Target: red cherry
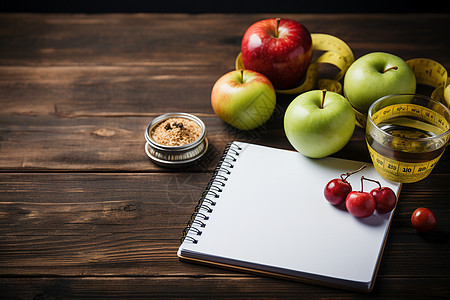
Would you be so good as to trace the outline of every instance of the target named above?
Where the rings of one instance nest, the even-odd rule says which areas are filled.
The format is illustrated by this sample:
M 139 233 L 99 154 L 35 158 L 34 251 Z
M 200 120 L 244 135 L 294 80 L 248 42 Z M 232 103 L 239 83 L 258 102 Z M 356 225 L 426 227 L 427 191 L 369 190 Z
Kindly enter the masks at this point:
M 364 165 L 357 170 L 350 172 L 344 173 L 340 175 L 340 179 L 338 178 L 332 180 L 328 182 L 324 189 L 324 195 L 327 201 L 334 205 L 339 205 L 345 202 L 347 195 L 352 191 L 352 187 L 346 179 L 350 176 L 360 171 L 366 167 L 366 165 Z
M 393 210 L 396 204 L 396 198 L 395 194 L 391 188 L 387 187 L 378 187 L 380 188 L 375 188 L 371 190 L 370 194 L 374 197 L 376 204 L 376 210 L 380 213 L 387 213 Z
M 374 197 L 370 193 L 359 191 L 353 191 L 348 194 L 346 201 L 346 207 L 349 212 L 354 216 L 359 218 L 363 218 L 368 217 L 372 215 L 375 209 L 376 203 Z
M 335 205 L 339 205 L 345 202 L 345 200 L 347 196 L 352 190 L 351 184 L 346 181 L 347 180 L 337 179 L 337 178 L 332 180 L 325 186 L 324 191 L 324 195 L 327 200 L 332 204 Z
M 427 208 L 422 207 L 417 209 L 412 213 L 411 220 L 412 225 L 417 231 L 422 232 L 429 232 L 434 230 L 437 224 L 437 220 L 433 212 Z

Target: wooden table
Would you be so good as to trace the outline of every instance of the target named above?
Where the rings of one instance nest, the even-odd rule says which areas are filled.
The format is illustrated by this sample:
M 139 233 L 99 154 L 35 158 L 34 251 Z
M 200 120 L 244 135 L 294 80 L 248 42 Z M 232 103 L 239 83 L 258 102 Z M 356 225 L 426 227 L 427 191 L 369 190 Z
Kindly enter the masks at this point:
M 159 14 L 53 15 L 41 14 L 1 14 L 0 20 L 0 288 L 2 297 L 17 299 L 118 298 L 360 298 L 362 294 L 180 262 L 176 255 L 182 231 L 211 175 L 226 144 L 234 139 L 293 150 L 285 137 L 282 125 L 283 110 L 293 97 L 279 96 L 277 113 L 267 125 L 251 132 L 236 132 L 217 118 L 210 105 L 210 89 L 220 76 L 233 69 L 241 38 L 246 28 L 254 22 L 273 15 L 221 14 L 215 15 Z M 403 187 L 374 290 L 367 296 L 375 298 L 442 298 L 450 296 L 450 153 L 445 153 L 431 175 L 423 181 Z M 314 33 L 328 33 L 339 37 L 348 43 L 356 57 L 375 51 L 391 52 L 405 59 L 424 57 L 434 59 L 450 70 L 449 15 L 295 14 L 282 16 L 300 21 Z M 176 111 L 194 113 L 206 123 L 210 148 L 203 163 L 186 169 L 172 170 L 158 167 L 149 160 L 144 151 L 144 130 L 149 121 L 160 114 Z M 413 209 L 424 205 L 434 211 L 439 221 L 438 229 L 430 234 L 420 235 L 411 227 L 410 218 Z M 334 156 L 369 161 L 361 127 L 357 128 L 349 144 Z

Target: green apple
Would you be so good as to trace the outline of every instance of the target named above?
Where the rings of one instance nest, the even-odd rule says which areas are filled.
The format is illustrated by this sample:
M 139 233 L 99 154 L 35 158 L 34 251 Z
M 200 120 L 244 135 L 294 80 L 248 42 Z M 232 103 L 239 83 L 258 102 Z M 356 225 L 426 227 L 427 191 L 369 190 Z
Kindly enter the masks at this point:
M 343 148 L 348 142 L 353 134 L 355 127 L 355 115 L 351 106 L 343 96 L 337 93 L 324 90 L 312 90 L 299 95 L 291 102 L 286 111 L 284 118 L 284 129 L 287 137 L 292 146 L 299 152 L 306 156 L 313 158 L 321 158 L 337 152 Z
M 383 96 L 394 94 L 414 94 L 416 90 L 416 81 L 414 73 L 410 66 L 401 58 L 392 54 L 381 52 L 374 52 L 365 55 L 356 60 L 349 68 L 346 73 L 344 80 L 344 95 L 355 109 L 361 113 L 366 114 L 371 104 Z
M 211 104 L 216 115 L 229 124 L 238 129 L 245 130 L 251 130 L 265 123 L 272 116 L 276 103 L 276 94 L 273 86 L 267 77 L 257 72 L 248 70 L 234 70 L 224 75 L 217 80 L 213 87 L 211 94 Z

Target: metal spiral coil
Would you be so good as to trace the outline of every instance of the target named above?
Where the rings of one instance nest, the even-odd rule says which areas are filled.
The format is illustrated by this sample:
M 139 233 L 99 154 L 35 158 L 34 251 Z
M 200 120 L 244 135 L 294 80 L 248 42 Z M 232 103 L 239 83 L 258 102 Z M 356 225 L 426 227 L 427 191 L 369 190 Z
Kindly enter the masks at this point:
M 203 222 L 209 220 L 209 214 L 213 213 L 213 208 L 217 203 L 214 199 L 220 198 L 220 194 L 222 193 L 228 179 L 228 175 L 232 174 L 230 169 L 234 168 L 234 163 L 236 162 L 242 148 L 238 145 L 234 143 L 229 143 L 225 148 L 224 152 L 217 166 L 213 172 L 212 178 L 207 185 L 200 199 L 194 209 L 194 212 L 183 231 L 181 242 L 188 240 L 195 244 L 199 241 L 197 237 L 202 234 L 203 230 L 207 225 L 207 222 Z

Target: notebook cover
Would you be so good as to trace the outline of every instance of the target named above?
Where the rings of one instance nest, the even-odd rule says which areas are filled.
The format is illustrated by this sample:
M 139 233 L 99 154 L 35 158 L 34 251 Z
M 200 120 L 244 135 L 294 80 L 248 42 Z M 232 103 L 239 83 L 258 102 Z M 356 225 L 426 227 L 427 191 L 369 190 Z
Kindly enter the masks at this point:
M 292 279 L 296 279 L 366 291 L 371 291 L 394 212 L 386 214 L 377 214 L 363 219 L 354 217 L 346 211 L 345 206 L 336 207 L 327 202 L 323 195 L 323 190 L 327 182 L 343 173 L 358 169 L 363 165 L 367 166 L 363 171 L 348 178 L 354 190 L 360 190 L 360 175 L 380 181 L 382 185 L 391 187 L 398 197 L 401 185 L 384 180 L 376 172 L 371 164 L 334 158 L 310 159 L 294 151 L 284 150 L 240 142 L 233 142 L 227 148 L 221 161 L 196 208 L 197 212 L 185 231 L 185 237 L 178 251 L 178 257 L 196 262 L 208 263 Z M 365 182 L 365 191 L 369 191 L 378 185 Z M 225 185 L 220 189 L 218 177 L 222 180 L 226 177 Z

